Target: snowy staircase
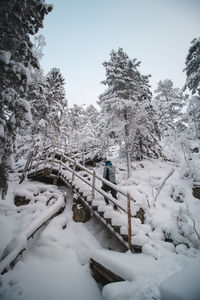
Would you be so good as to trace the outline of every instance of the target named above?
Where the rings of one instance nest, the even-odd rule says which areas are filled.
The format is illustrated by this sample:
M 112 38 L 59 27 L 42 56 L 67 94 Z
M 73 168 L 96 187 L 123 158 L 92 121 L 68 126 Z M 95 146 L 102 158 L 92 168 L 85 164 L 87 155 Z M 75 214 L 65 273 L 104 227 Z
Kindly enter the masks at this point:
M 84 191 L 83 187 L 80 187 L 79 183 L 72 182 L 71 177 L 69 178 L 65 174 L 61 174 L 60 179 L 64 181 L 64 183 L 71 187 L 74 193 L 78 194 L 78 197 L 84 207 L 90 210 L 90 211 L 106 228 L 124 247 L 126 249 L 128 249 L 128 234 L 127 215 L 119 210 L 115 211 L 111 205 L 106 205 L 102 196 L 92 201 L 92 196 L 88 191 Z M 142 252 L 142 247 L 133 243 L 132 246 L 132 250 L 135 252 Z
M 127 212 L 116 203 L 118 207 L 116 211 L 113 209 L 112 196 L 109 200 L 109 205 L 106 205 L 104 201 L 104 196 L 100 186 L 97 185 L 95 190 L 93 190 L 93 171 L 89 170 L 79 164 L 78 163 L 75 167 L 73 161 L 62 154 L 51 151 L 52 157 L 52 161 L 49 152 L 45 157 L 45 153 L 42 154 L 41 161 L 38 154 L 28 171 L 28 178 L 37 179 L 41 177 L 45 178 L 47 177 L 53 179 L 53 183 L 56 184 L 59 179 L 76 194 L 78 195 L 79 202 L 88 210 L 90 211 L 90 214 L 97 218 L 114 237 L 123 245 L 125 249 L 129 249 L 135 252 L 141 252 L 143 245 L 136 241 L 134 234 L 129 239 L 128 232 L 128 217 Z M 134 223 L 142 222 L 138 219 L 135 222 L 132 216 Z M 142 228 L 142 224 L 140 224 L 140 229 Z M 101 179 L 97 178 L 101 183 Z M 46 158 L 46 164 L 44 163 Z

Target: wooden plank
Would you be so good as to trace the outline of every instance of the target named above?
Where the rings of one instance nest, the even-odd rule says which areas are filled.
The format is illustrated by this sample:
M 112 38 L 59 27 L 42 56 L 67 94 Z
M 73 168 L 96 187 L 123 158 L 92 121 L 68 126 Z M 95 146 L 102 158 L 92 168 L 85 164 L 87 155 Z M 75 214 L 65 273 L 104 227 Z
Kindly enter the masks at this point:
M 124 279 L 107 268 L 106 268 L 98 262 L 91 258 L 90 261 L 90 267 L 93 272 L 97 272 L 100 275 L 109 283 L 124 281 L 125 281 Z

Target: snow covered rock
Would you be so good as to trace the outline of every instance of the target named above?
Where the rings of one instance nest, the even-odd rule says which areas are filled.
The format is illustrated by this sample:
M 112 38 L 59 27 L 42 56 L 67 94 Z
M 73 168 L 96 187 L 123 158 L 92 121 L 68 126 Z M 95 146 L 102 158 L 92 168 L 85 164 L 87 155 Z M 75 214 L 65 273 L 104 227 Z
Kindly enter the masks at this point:
M 88 210 L 80 204 L 74 204 L 72 208 L 73 212 L 73 218 L 75 222 L 82 222 L 84 223 L 88 221 L 90 217 L 90 213 L 89 210 Z

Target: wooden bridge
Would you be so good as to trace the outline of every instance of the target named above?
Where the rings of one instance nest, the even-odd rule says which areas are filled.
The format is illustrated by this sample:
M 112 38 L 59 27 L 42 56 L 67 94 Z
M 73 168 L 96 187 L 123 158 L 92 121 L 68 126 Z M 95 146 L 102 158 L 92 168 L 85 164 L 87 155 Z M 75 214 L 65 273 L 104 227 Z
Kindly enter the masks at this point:
M 82 165 L 75 159 L 70 158 L 66 152 L 66 149 L 58 145 L 55 147 L 49 146 L 36 152 L 29 161 L 29 165 L 26 166 L 27 178 L 32 179 L 48 178 L 52 180 L 55 185 L 59 181 L 60 181 L 70 188 L 76 194 L 78 199 L 85 208 L 89 210 L 91 215 L 95 216 L 110 232 L 125 248 L 135 252 L 141 252 L 141 246 L 134 243 L 134 235 L 132 235 L 132 226 L 131 222 L 134 217 L 131 213 L 131 206 L 134 206 L 134 199 L 128 194 L 115 185 L 105 179 L 96 173 L 94 169 L 92 170 Z M 102 182 L 116 190 L 122 201 L 118 201 L 109 194 L 101 189 Z M 103 198 L 106 197 L 112 205 L 107 206 Z M 113 207 L 114 203 L 117 206 L 118 210 L 114 212 Z
M 31 152 L 25 166 L 21 181 L 27 176 L 28 179 L 41 180 L 41 179 L 50 180 L 55 184 L 60 182 L 72 190 L 75 196 L 76 202 L 79 201 L 86 210 L 100 222 L 104 225 L 107 230 L 123 245 L 125 249 L 129 249 L 133 252 L 141 252 L 142 246 L 134 242 L 134 234 L 132 234 L 133 223 L 140 223 L 140 227 L 145 226 L 137 217 L 136 219 L 135 201 L 131 196 L 117 186 L 108 181 L 101 176 L 97 174 L 95 170 L 87 168 L 78 161 L 79 157 L 73 158 L 72 152 L 61 145 L 49 145 L 40 149 L 36 147 L 34 151 Z M 16 259 L 19 254 L 25 249 L 20 247 L 19 251 L 13 254 L 5 251 L 4 255 L 1 261 L 0 273 L 5 271 Z M 48 220 L 63 210 L 65 205 L 63 201 L 60 201 L 51 208 L 52 212 L 49 213 Z M 102 183 L 104 183 L 116 190 L 120 201 L 112 197 L 112 196 L 101 189 Z M 41 222 L 36 220 L 34 227 L 34 232 L 26 232 L 25 235 L 27 239 L 35 233 L 36 229 L 42 226 Z M 110 205 L 105 204 L 104 197 L 108 198 Z M 117 205 L 117 210 L 113 210 L 113 205 Z

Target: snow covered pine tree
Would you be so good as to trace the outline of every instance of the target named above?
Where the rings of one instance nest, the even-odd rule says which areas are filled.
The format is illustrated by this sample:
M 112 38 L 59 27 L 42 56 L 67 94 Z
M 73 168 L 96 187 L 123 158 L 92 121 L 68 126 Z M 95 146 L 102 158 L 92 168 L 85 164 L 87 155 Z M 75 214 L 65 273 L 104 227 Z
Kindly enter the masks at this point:
M 46 89 L 47 95 L 46 93 L 47 109 L 47 115 L 46 122 L 48 122 L 49 129 L 50 135 L 49 137 L 52 138 L 58 137 L 60 133 L 60 125 L 63 109 L 63 107 L 67 106 L 67 101 L 65 97 L 65 90 L 64 88 L 65 80 L 60 71 L 58 68 L 52 68 L 46 77 Z
M 167 137 L 174 136 L 175 132 L 179 127 L 180 121 L 182 117 L 182 109 L 185 104 L 186 100 L 186 97 L 180 89 L 176 88 L 173 87 L 173 83 L 170 79 L 166 79 L 163 81 L 159 81 L 157 85 L 158 85 L 156 91 L 155 89 L 156 96 L 154 102 L 155 110 L 157 111 L 158 119 L 158 124 L 161 132 L 161 136 L 162 138 Z
M 109 62 L 104 62 L 103 64 L 106 70 L 106 79 L 102 83 L 108 86 L 108 88 L 99 98 L 99 104 L 106 117 L 108 136 L 113 130 L 120 141 L 125 144 L 125 153 L 127 160 L 127 168 L 128 178 L 130 175 L 130 161 L 134 159 L 142 160 L 145 157 L 157 157 L 161 155 L 160 145 L 159 144 L 159 132 L 155 116 L 155 112 L 151 104 L 151 99 L 152 95 L 149 89 L 149 75 L 146 76 L 141 74 L 138 69 L 140 63 L 135 59 L 131 60 L 121 47 L 116 51 L 112 50 L 111 55 L 110 53 L 111 58 Z
M 200 38 L 196 38 L 190 43 L 192 44 L 190 48 L 189 49 L 188 54 L 186 58 L 186 63 L 185 61 L 186 66 L 184 70 L 186 73 L 187 78 L 186 81 L 185 88 L 189 87 L 188 88 L 192 91 L 192 95 L 193 94 L 197 93 L 200 97 Z
M 29 35 L 34 35 L 43 25 L 43 19 L 52 9 L 52 7 L 39 0 L 20 0 L 16 1 L 10 0 L 1 0 L 0 11 L 0 66 L 1 70 L 0 75 L 0 157 L 0 190 L 3 196 L 5 196 L 7 189 L 8 170 L 10 166 L 11 157 L 13 153 L 14 142 L 16 134 L 16 130 L 22 123 L 24 119 L 30 122 L 31 118 L 30 108 L 26 99 L 27 85 L 30 78 L 29 67 L 31 66 L 39 68 L 37 58 L 33 55 L 32 46 Z
M 196 38 L 190 43 L 192 44 L 189 50 L 186 59 L 186 63 L 185 61 L 186 66 L 184 70 L 186 73 L 187 78 L 186 79 L 185 89 L 187 88 L 191 91 L 193 95 L 189 100 L 188 113 L 189 117 L 193 123 L 194 133 L 195 131 L 195 137 L 200 140 L 200 38 Z

